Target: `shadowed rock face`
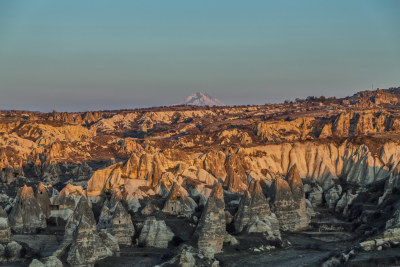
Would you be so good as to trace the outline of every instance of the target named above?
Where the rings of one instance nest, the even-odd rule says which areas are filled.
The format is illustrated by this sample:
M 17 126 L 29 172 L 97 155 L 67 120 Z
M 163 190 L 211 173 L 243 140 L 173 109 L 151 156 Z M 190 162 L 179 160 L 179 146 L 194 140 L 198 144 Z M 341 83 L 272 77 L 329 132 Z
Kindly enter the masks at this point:
M 1 206 L 0 207 L 0 244 L 8 243 L 12 241 L 13 239 L 13 238 L 9 224 L 7 213 L 5 212 Z
M 47 219 L 50 215 L 50 200 L 47 191 L 46 187 L 41 183 L 40 183 L 37 189 L 36 196 L 36 198 L 42 210 L 46 217 Z
M 195 237 L 197 240 L 199 250 L 211 256 L 215 253 L 221 252 L 226 231 L 225 213 L 224 210 L 225 206 L 223 193 L 223 189 L 220 183 L 216 183 L 214 186 L 206 205 L 204 208 L 200 219 L 195 232 Z
M 63 242 L 66 244 L 71 243 L 73 240 L 73 235 L 80 222 L 82 217 L 86 217 L 85 222 L 90 224 L 96 226 L 96 221 L 92 210 L 89 205 L 87 200 L 85 197 L 81 197 L 73 213 L 66 223 Z
M 12 228 L 15 232 L 20 233 L 30 233 L 35 232 L 39 229 L 43 229 L 46 228 L 46 218 L 39 204 L 34 195 L 32 187 L 25 186 L 21 190 L 17 196 L 17 200 L 9 216 L 9 221 Z
M 245 192 L 240 202 L 238 210 L 234 217 L 234 226 L 236 232 L 241 232 L 259 220 L 263 220 L 267 216 L 271 215 L 269 204 L 262 191 L 259 181 L 253 179 L 249 186 L 249 190 Z
M 131 217 L 128 213 L 123 206 L 121 202 L 117 202 L 116 206 L 109 224 L 108 229 L 109 233 L 113 235 L 118 241 L 119 245 L 126 245 L 130 246 L 132 243 L 132 239 L 135 234 L 135 229 L 132 222 Z
M 75 266 L 93 266 L 95 262 L 104 258 L 112 255 L 112 252 L 105 247 L 97 233 L 95 225 L 88 216 L 81 216 L 79 223 L 73 234 L 72 245 L 68 253 L 67 261 L 70 265 Z
M 183 187 L 176 183 L 174 183 L 168 196 L 167 200 L 166 200 L 162 210 L 163 212 L 174 215 L 180 215 L 191 216 L 195 210 L 197 206 L 197 205 L 193 199 L 189 197 L 187 192 Z
M 301 199 L 300 197 L 300 193 L 302 189 L 302 182 L 300 186 L 297 176 L 295 172 L 291 172 L 287 177 L 293 186 L 295 194 L 293 194 L 292 189 L 287 181 L 279 178 L 276 178 L 271 187 L 271 209 L 276 215 L 278 219 L 280 224 L 280 228 L 285 231 L 294 231 L 306 228 L 308 226 L 309 220 L 306 211 L 306 205 L 304 195 L 304 191 Z
M 161 220 L 156 220 L 155 216 L 149 216 L 146 220 L 140 234 L 139 239 L 139 244 L 143 246 L 150 247 L 167 248 L 169 242 L 173 239 L 174 235 L 173 233 L 165 223 L 165 222 Z

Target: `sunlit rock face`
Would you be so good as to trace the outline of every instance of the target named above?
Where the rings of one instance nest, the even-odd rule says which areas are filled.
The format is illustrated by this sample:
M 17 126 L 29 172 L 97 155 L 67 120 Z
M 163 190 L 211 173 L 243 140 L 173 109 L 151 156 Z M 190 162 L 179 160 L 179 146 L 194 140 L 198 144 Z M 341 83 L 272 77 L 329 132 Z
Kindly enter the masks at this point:
M 20 191 L 18 195 L 14 206 L 11 211 L 9 215 L 9 220 L 11 228 L 17 233 L 32 233 L 36 232 L 40 229 L 46 228 L 46 218 L 39 204 L 34 195 L 32 187 L 29 187 L 25 185 Z
M 195 236 L 199 250 L 207 254 L 212 254 L 221 252 L 223 246 L 223 242 L 226 232 L 225 212 L 224 211 L 225 205 L 224 200 L 223 189 L 220 183 L 216 183 L 204 208 L 196 229 Z
M 247 188 L 248 174 L 255 178 L 272 182 L 276 176 L 285 176 L 295 164 L 301 178 L 313 181 L 325 191 L 334 186 L 341 176 L 346 182 L 363 186 L 384 179 L 389 176 L 390 172 L 389 166 L 396 165 L 400 160 L 399 150 L 400 146 L 394 143 L 387 143 L 373 149 L 365 145 L 357 145 L 346 141 L 339 144 L 335 143 L 315 143 L 311 142 L 295 143 L 286 143 L 273 145 L 269 144 L 247 148 L 241 148 L 236 152 L 229 152 L 226 158 L 223 152 L 212 152 L 198 157 L 194 155 L 185 155 L 180 161 L 170 157 L 170 153 L 163 152 L 153 153 L 142 153 L 140 157 L 134 155 L 124 164 L 118 163 L 95 172 L 89 181 L 87 191 L 88 196 L 100 196 L 103 192 L 110 193 L 115 188 L 123 185 L 126 195 L 142 194 L 140 188 L 144 186 L 154 185 L 156 187 L 163 182 L 162 178 L 168 168 L 180 171 L 174 179 L 182 179 L 180 183 L 189 178 L 208 184 L 213 183 L 214 177 L 224 180 L 224 187 L 233 192 L 244 192 Z M 212 176 L 206 175 L 197 167 L 195 172 L 191 168 L 192 163 L 209 171 Z
M 245 171 L 238 156 L 235 154 L 231 154 L 228 158 L 226 163 L 227 175 L 224 185 L 229 191 L 236 192 L 242 192 L 246 190 L 247 178 Z

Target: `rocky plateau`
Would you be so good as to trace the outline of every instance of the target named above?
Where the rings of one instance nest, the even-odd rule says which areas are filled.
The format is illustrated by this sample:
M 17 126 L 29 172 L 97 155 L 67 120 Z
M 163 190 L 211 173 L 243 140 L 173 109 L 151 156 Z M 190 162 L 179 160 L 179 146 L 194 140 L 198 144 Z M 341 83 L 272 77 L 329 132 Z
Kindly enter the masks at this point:
M 208 106 L 183 105 L 129 110 L 100 111 L 79 113 L 43 113 L 27 111 L 0 111 L 0 266 L 81 266 L 214 266 L 369 266 L 400 265 L 400 235 L 400 87 L 374 91 L 363 91 L 345 98 L 310 97 L 284 103 L 254 106 L 224 106 L 218 101 Z

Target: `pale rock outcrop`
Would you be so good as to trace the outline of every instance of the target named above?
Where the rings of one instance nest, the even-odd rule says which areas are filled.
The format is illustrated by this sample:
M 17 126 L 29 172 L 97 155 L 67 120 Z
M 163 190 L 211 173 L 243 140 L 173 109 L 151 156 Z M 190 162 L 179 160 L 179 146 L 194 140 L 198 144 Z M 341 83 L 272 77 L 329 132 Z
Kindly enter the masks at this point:
M 233 236 L 227 233 L 225 236 L 224 241 L 224 243 L 226 243 L 232 246 L 239 244 L 239 241 Z
M 223 189 L 220 183 L 216 183 L 214 186 L 210 196 L 205 207 L 204 208 L 200 219 L 195 232 L 194 237 L 197 241 L 199 251 L 211 258 L 213 257 L 214 253 L 218 253 L 222 250 L 224 238 L 226 233 L 226 229 L 225 214 L 224 210 L 225 206 Z
M 50 203 L 51 205 L 50 199 L 48 195 L 47 188 L 41 183 L 40 183 L 37 189 L 36 196 L 36 198 L 43 212 L 47 219 L 50 215 L 51 210 L 50 207 Z
M 340 212 L 341 213 L 345 216 L 347 216 L 349 211 L 349 205 L 351 205 L 353 201 L 357 198 L 358 194 L 358 192 L 353 193 L 352 190 L 347 190 L 337 202 L 335 209 L 336 212 Z
M 9 223 L 7 214 L 0 205 L 0 244 L 5 244 L 11 242 L 13 239 L 12 232 L 11 234 L 11 229 Z
M 54 256 L 51 256 L 44 258 L 40 261 L 36 259 L 33 259 L 29 266 L 30 267 L 63 267 L 63 266 L 62 262 L 56 257 Z
M 386 243 L 391 245 L 392 246 L 398 246 L 400 243 L 400 211 L 397 209 L 394 213 L 393 217 L 387 221 L 383 233 L 380 234 L 372 239 L 367 240 L 360 243 L 360 246 L 363 250 L 368 251 L 375 249 L 376 249 L 380 246 L 384 245 Z
M 342 188 L 341 185 L 337 184 L 336 184 L 324 193 L 324 195 L 327 207 L 331 209 L 334 209 L 338 201 L 341 197 L 342 192 Z
M 176 256 L 170 260 L 166 262 L 161 264 L 160 267 L 170 267 L 174 266 L 187 267 L 207 266 L 214 267 L 218 267 L 220 266 L 218 261 L 212 257 L 207 257 L 210 255 L 205 255 L 200 251 L 190 246 L 184 245 Z
M 40 229 L 46 228 L 46 218 L 39 204 L 34 195 L 32 187 L 29 187 L 25 185 L 20 191 L 18 195 L 14 206 L 11 211 L 9 215 L 9 220 L 11 228 L 17 233 L 33 233 Z
M 271 214 L 269 204 L 262 191 L 259 181 L 252 180 L 249 186 L 249 190 L 245 192 L 240 202 L 238 210 L 234 217 L 234 226 L 236 232 L 242 232 L 243 230 L 251 232 L 268 232 L 273 237 L 274 233 L 279 233 L 279 224 L 275 216 Z M 274 218 L 272 223 L 267 220 L 271 219 Z M 278 226 L 275 228 L 271 228 L 271 226 Z
M 222 151 L 213 151 L 208 153 L 201 156 L 201 159 L 203 159 L 203 167 L 206 171 L 210 172 L 213 176 L 217 178 L 222 178 L 220 179 L 225 180 L 227 174 L 226 173 L 226 169 L 224 165 L 225 164 L 226 156 Z
M 73 240 L 73 236 L 76 229 L 78 227 L 82 217 L 86 217 L 88 219 L 85 222 L 96 225 L 96 223 L 94 215 L 92 210 L 88 203 L 87 199 L 85 197 L 81 197 L 76 207 L 73 212 L 73 213 L 69 218 L 66 224 L 65 229 L 63 242 L 64 244 L 68 244 L 72 242 Z
M 305 184 L 303 188 L 305 192 L 308 197 L 307 198 L 311 203 L 313 206 L 314 207 L 320 206 L 323 202 L 323 198 L 324 194 L 323 188 L 319 185 L 315 183 L 311 184 Z
M 295 201 L 291 188 L 287 182 L 281 178 L 277 177 L 273 183 L 271 187 L 271 208 L 272 212 L 276 215 L 278 219 L 280 224 L 280 228 L 285 231 L 294 231 L 303 229 L 308 226 L 308 220 L 304 198 L 304 207 L 302 206 L 303 204 Z
M 67 260 L 68 263 L 73 266 L 93 266 L 95 262 L 113 254 L 111 250 L 106 247 L 102 242 L 96 231 L 95 222 L 91 221 L 91 219 L 86 216 L 81 216 L 80 220 L 73 234 L 72 244 L 69 250 Z
M 99 230 L 103 229 L 107 229 L 109 225 L 110 221 L 112 217 L 112 215 L 110 209 L 108 208 L 108 204 L 106 200 L 106 203 L 103 204 L 102 209 L 100 213 L 99 220 L 98 219 L 97 229 Z
M 255 132 L 259 138 L 265 141 L 286 141 L 303 140 L 309 137 L 313 138 L 314 136 L 312 133 L 312 122 L 316 119 L 312 118 L 299 118 L 289 121 L 266 121 L 260 122 L 255 125 Z
M 28 267 L 46 267 L 42 262 L 36 259 L 33 259 L 31 263 L 30 263 Z
M 384 191 L 383 195 L 379 198 L 379 200 L 378 204 L 381 204 L 385 199 L 388 196 L 394 191 L 392 190 L 396 190 L 400 188 L 400 162 L 391 170 L 389 178 L 386 180 L 385 185 Z
M 46 267 L 63 267 L 62 261 L 57 258 L 58 257 L 52 256 L 48 256 L 50 257 L 47 257 L 43 259 L 42 260 L 42 261 Z
M 242 192 L 246 190 L 247 188 L 247 176 L 244 169 L 240 159 L 238 155 L 236 154 L 230 154 L 226 162 L 227 176 L 224 182 L 224 185 L 229 191 L 234 192 Z
M 203 169 L 197 169 L 196 167 L 192 166 L 182 172 L 181 176 L 184 178 L 190 178 L 192 179 L 208 185 L 213 185 L 217 180 L 214 176 L 205 170 Z
M 123 206 L 121 202 L 118 202 L 114 208 L 112 217 L 109 223 L 108 228 L 108 232 L 114 236 L 118 241 L 119 245 L 125 245 L 129 246 L 132 245 L 132 239 L 135 234 L 135 229 L 132 222 L 131 217 Z
M 143 246 L 150 247 L 167 248 L 169 242 L 173 239 L 174 235 L 173 233 L 165 223 L 163 220 L 158 220 L 153 216 L 149 216 L 146 220 L 140 234 L 139 239 L 139 244 Z
M 78 203 L 82 197 L 86 197 L 85 191 L 83 190 L 82 186 L 75 186 L 68 183 L 61 191 L 59 194 L 52 197 L 52 204 L 58 209 L 52 209 L 50 213 L 50 217 L 59 218 L 65 221 L 69 218 L 75 209 Z
M 255 221 L 248 227 L 247 232 L 250 233 L 263 233 L 267 234 L 266 237 L 269 240 L 274 241 L 282 239 L 280 234 L 279 227 L 279 222 L 274 213 L 270 214 L 272 215 L 266 216 L 265 216 L 263 220 L 257 220 Z
M 119 244 L 117 238 L 116 238 L 112 235 L 111 234 L 106 232 L 107 231 L 103 229 L 99 231 L 99 236 L 103 244 L 112 251 L 114 255 L 118 255 L 118 253 L 120 250 Z
M 169 214 L 176 215 L 191 216 L 197 207 L 196 203 L 193 199 L 189 197 L 187 191 L 181 186 L 177 183 L 174 183 L 169 194 L 167 199 L 164 204 L 162 211 Z

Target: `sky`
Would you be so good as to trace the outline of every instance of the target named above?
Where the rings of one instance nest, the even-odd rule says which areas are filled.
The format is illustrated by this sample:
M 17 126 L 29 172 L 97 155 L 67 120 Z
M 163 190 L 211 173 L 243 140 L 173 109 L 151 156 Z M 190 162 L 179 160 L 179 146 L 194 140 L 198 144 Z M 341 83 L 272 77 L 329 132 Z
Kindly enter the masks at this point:
M 0 5 L 0 109 L 18 109 L 42 111 L 76 111 L 131 108 L 170 105 L 180 102 L 194 92 L 203 91 L 229 105 L 274 103 L 311 95 L 343 97 L 362 90 L 400 86 L 400 1 L 396 0 L 283 0 L 279 1 L 257 0 L 238 1 L 234 0 L 132 0 L 106 1 L 70 0 L 66 1 L 42 0 L 1 0 Z

